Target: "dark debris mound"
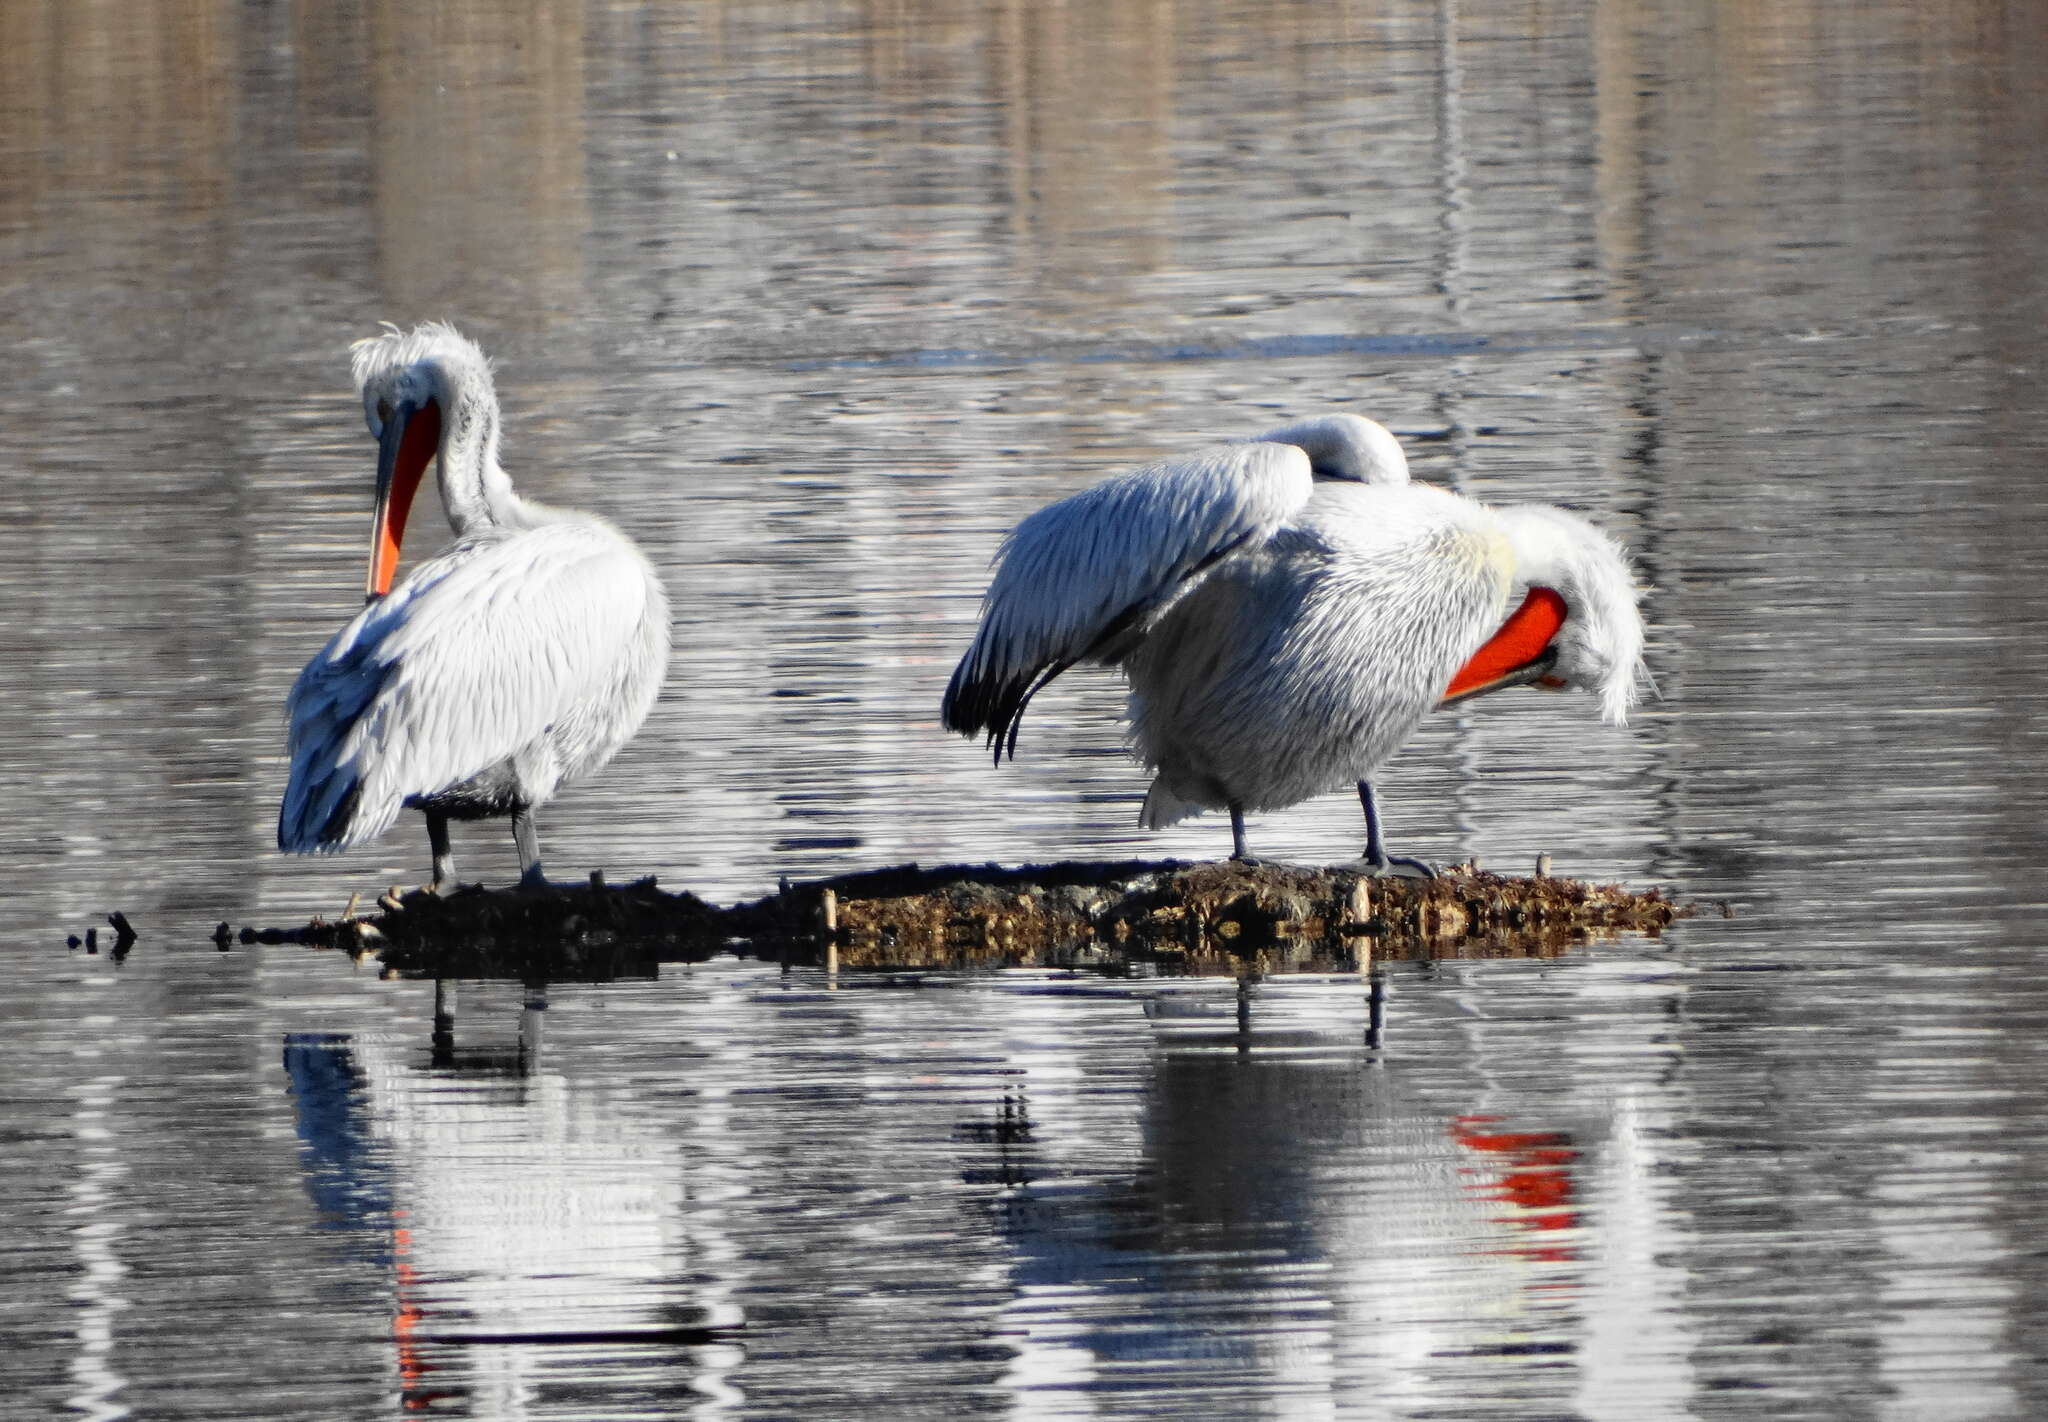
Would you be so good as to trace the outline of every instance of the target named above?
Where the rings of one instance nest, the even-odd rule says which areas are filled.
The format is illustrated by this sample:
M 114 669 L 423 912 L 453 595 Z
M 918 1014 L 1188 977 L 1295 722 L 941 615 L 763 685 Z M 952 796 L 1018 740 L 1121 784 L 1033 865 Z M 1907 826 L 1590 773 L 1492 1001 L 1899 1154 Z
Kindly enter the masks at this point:
M 1225 863 L 1067 864 L 998 871 L 953 868 L 850 877 L 809 888 L 834 888 L 842 959 L 850 965 L 914 965 L 951 960 L 995 964 L 1176 958 L 1191 964 L 1262 957 L 1304 966 L 1353 964 L 1363 955 L 1394 959 L 1422 956 L 1524 956 L 1552 954 L 1591 937 L 1629 929 L 1654 933 L 1690 910 L 1652 892 L 1552 877 L 1514 878 L 1471 869 L 1454 869 L 1432 880 L 1371 878 L 1354 869 Z
M 450 977 L 592 980 L 654 976 L 660 962 L 703 960 L 726 948 L 723 912 L 689 893 L 667 894 L 650 878 L 613 888 L 595 874 L 589 883 L 492 890 L 473 884 L 441 896 L 422 889 L 385 894 L 375 915 L 315 921 L 299 929 L 242 930 L 242 942 L 296 942 L 357 952 L 377 951 L 385 966 L 396 971 Z
M 359 950 L 375 947 L 392 970 L 441 976 L 551 978 L 650 977 L 662 961 L 700 961 L 727 949 L 804 964 L 830 957 L 844 966 L 883 968 L 1171 964 L 1182 971 L 1231 971 L 1246 967 L 1347 970 L 1370 958 L 1544 956 L 1623 931 L 1653 933 L 1693 911 L 1662 894 L 1549 876 L 1518 878 L 1462 867 L 1428 880 L 1365 877 L 1354 868 L 1129 861 L 1028 866 L 900 866 L 792 886 L 724 910 L 687 893 L 666 894 L 650 879 L 613 889 L 603 883 L 494 891 L 471 887 L 443 897 L 419 891 L 383 900 L 375 917 L 242 934 L 245 941 L 292 941 Z

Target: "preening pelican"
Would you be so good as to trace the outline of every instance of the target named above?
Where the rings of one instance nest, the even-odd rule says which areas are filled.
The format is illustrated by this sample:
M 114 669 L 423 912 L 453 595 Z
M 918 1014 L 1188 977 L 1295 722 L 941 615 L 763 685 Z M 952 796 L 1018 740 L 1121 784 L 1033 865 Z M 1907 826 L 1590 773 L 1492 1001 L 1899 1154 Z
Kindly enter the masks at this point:
M 451 887 L 456 880 L 447 821 L 509 815 L 526 885 L 543 883 L 533 811 L 569 781 L 602 767 L 638 730 L 659 693 L 669 650 L 668 598 L 650 565 L 629 538 L 598 516 L 544 506 L 517 496 L 498 460 L 498 407 L 488 362 L 479 348 L 446 324 L 431 323 L 358 341 L 352 349 L 354 377 L 379 454 L 365 608 L 305 666 L 288 697 L 290 779 L 279 814 L 279 848 L 295 852 L 336 852 L 366 843 L 388 829 L 406 806 L 424 811 L 433 858 L 433 888 Z M 392 588 L 410 506 L 427 465 L 438 460 L 439 490 L 457 541 Z
M 1621 547 L 1580 518 L 1553 507 L 1492 508 L 1442 489 L 1411 483 L 1399 442 L 1382 426 L 1357 416 L 1335 414 L 1119 474 L 1026 517 L 1001 547 L 975 639 L 953 674 L 941 708 L 945 727 L 1014 754 L 1019 721 L 1032 695 L 1077 662 L 1120 666 L 1129 681 L 1131 742 L 1153 776 L 1140 819 L 1157 830 L 1212 807 L 1230 811 L 1234 857 L 1247 860 L 1244 813 L 1285 808 L 1345 782 L 1356 782 L 1367 824 L 1366 865 L 1377 872 L 1428 867 L 1386 855 L 1370 780 L 1433 707 L 1530 681 L 1593 690 L 1608 721 L 1623 722 L 1642 673 L 1643 630 L 1629 566 Z

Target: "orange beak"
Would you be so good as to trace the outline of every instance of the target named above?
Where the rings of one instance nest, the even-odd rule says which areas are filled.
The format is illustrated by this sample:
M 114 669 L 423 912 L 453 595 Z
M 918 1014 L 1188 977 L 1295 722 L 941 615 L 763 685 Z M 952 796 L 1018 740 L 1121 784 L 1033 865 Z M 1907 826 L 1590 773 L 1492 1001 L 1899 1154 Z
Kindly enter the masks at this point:
M 431 399 L 421 406 L 401 402 L 384 425 L 380 439 L 376 494 L 365 602 L 374 601 L 388 594 L 395 575 L 408 515 L 424 472 L 438 452 L 442 424 L 439 404 Z
M 1552 644 L 1566 617 L 1566 602 L 1556 591 L 1543 587 L 1531 587 L 1523 602 L 1454 677 L 1438 705 L 1443 707 L 1510 686 L 1545 681 L 1558 656 Z

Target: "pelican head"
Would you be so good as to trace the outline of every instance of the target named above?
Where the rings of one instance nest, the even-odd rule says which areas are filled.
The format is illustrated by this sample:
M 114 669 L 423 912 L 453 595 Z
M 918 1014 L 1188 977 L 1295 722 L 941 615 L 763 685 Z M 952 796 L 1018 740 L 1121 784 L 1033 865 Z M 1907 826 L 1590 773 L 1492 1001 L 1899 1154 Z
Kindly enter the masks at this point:
M 458 534 L 486 517 L 498 483 L 509 498 L 509 485 L 495 463 L 497 410 L 489 363 L 479 347 L 445 323 L 430 322 L 405 332 L 389 325 L 383 334 L 355 342 L 351 348 L 353 375 L 361 397 L 369 430 L 380 446 L 366 600 L 374 600 L 388 593 L 396 570 L 409 511 L 424 471 L 439 455 L 443 501 Z
M 1455 678 L 1443 699 L 1445 706 L 1511 685 L 1533 683 L 1554 688 L 1579 687 L 1599 698 L 1603 720 L 1622 725 L 1647 675 L 1643 661 L 1644 631 L 1631 567 L 1621 546 L 1583 518 L 1552 506 L 1525 506 L 1496 509 L 1515 559 L 1514 587 L 1524 595 L 1503 626 Z
M 1381 424 L 1361 416 L 1341 413 L 1317 417 L 1282 426 L 1255 437 L 1257 442 L 1287 444 L 1300 448 L 1309 456 L 1312 474 L 1317 480 L 1342 480 L 1381 486 L 1407 484 L 1409 477 L 1407 461 L 1397 438 Z

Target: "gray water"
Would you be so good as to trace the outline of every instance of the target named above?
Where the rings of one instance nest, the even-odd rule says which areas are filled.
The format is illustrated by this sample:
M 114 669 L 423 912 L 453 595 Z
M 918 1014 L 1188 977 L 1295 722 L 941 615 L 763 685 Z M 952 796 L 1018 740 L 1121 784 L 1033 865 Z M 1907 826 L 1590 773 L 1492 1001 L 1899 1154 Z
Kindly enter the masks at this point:
M 51 4 L 0 10 L 0 1067 L 0 1414 L 110 1418 L 642 1417 L 2029 1418 L 2048 1410 L 2042 923 L 2043 373 L 2048 357 L 2048 28 L 2023 4 L 947 3 Z M 1637 551 L 1661 697 L 1616 731 L 1577 698 L 1512 693 L 1434 719 L 1383 783 L 1400 851 L 1656 885 L 1736 912 L 1546 960 L 1394 965 L 1385 1040 L 1368 1048 L 1358 979 L 1210 980 L 1003 976 L 826 979 L 732 958 L 604 985 L 441 984 L 411 982 L 301 947 L 214 949 L 215 923 L 295 923 L 426 870 L 418 824 L 332 861 L 274 852 L 285 687 L 357 601 L 374 453 L 346 379 L 345 344 L 380 321 L 452 316 L 497 357 L 512 472 L 529 494 L 608 512 L 650 551 L 677 603 L 674 674 L 642 736 L 541 820 L 551 871 L 643 875 L 727 901 L 793 878 L 890 863 L 1221 854 L 1216 818 L 1144 834 L 1112 677 L 1075 673 L 1036 702 L 1014 767 L 939 733 L 934 710 L 1001 531 L 1039 504 L 1130 463 L 1334 407 L 1374 414 L 1403 434 L 1419 476 L 1489 499 L 1568 501 Z M 1253 824 L 1269 853 L 1326 861 L 1358 852 L 1356 803 L 1337 794 Z M 457 836 L 466 875 L 512 878 L 511 836 L 493 824 Z M 65 943 L 118 909 L 143 935 L 125 960 Z

